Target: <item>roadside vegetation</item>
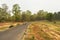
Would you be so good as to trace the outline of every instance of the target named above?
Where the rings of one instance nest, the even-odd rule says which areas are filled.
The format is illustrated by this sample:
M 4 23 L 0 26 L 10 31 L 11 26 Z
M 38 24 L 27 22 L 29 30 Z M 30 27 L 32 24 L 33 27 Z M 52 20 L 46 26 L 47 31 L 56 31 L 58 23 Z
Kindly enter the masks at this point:
M 48 22 L 48 21 L 37 21 L 37 22 L 32 22 L 32 24 L 28 26 L 28 29 L 27 29 L 26 35 L 24 36 L 24 40 L 25 40 L 27 39 L 30 40 L 31 38 L 34 38 L 34 40 L 60 40 L 60 25 L 58 25 L 58 21 L 57 24 L 55 24 L 51 22 Z M 34 37 L 32 37 L 33 35 Z M 59 27 L 58 27 L 59 26 Z
M 22 25 L 24 23 L 22 22 L 18 22 L 10 23 L 12 22 L 6 23 L 7 22 L 4 23 L 0 23 L 0 31 L 4 31 L 13 27 L 15 27 L 19 25 Z
M 30 10 L 22 11 L 20 6 L 18 5 L 20 4 L 15 4 L 13 5 L 11 10 L 9 10 L 9 6 L 8 8 L 7 4 L 2 4 L 0 8 L 0 22 L 25 22 L 29 21 L 27 22 L 32 21 L 38 21 L 43 20 L 54 21 L 54 23 L 57 23 L 55 21 L 59 21 L 60 19 L 60 11 L 52 13 L 52 12 L 45 11 L 43 10 L 39 10 L 38 12 L 34 13 L 33 14 Z

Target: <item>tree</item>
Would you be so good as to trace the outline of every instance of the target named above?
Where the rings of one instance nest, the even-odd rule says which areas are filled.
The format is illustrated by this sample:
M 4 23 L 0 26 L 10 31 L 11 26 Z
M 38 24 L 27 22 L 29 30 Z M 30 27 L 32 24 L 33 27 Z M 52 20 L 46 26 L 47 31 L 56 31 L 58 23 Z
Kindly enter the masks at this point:
M 8 17 L 8 14 L 9 16 L 7 9 L 8 11 L 8 6 L 6 4 L 2 4 L 2 8 L 0 8 L 0 21 L 3 22 L 7 21 Z
M 21 12 L 20 8 L 18 4 L 14 4 L 13 6 L 12 13 L 13 11 L 13 15 L 15 19 L 14 21 L 21 21 Z
M 37 13 L 37 20 L 41 20 L 41 11 L 40 9 Z
M 12 21 L 11 16 L 11 11 L 9 9 L 7 16 L 7 21 Z
M 30 19 L 32 20 L 30 21 L 36 21 L 37 16 L 38 15 L 35 14 L 31 15 Z
M 46 18 L 48 21 L 52 21 L 53 17 L 53 14 L 52 13 L 48 13 L 46 16 Z
M 39 10 L 37 13 L 37 20 L 42 20 L 46 19 L 46 16 L 48 12 L 42 11 L 44 10 Z
M 28 10 L 24 12 L 22 12 L 22 21 L 30 21 L 31 19 L 30 20 L 31 13 L 32 12 Z
M 22 20 L 21 18 L 22 21 L 26 21 L 26 16 L 25 12 L 22 12 Z
M 8 7 L 6 4 L 2 4 L 2 8 L 3 8 L 6 13 L 8 9 Z
M 2 22 L 3 16 L 2 12 L 3 10 L 4 9 L 0 8 L 0 22 Z
M 56 14 L 58 20 L 60 20 L 60 12 L 57 12 L 57 16 Z
M 54 20 L 57 20 L 57 14 L 58 13 L 54 12 L 53 17 Z
M 31 13 L 31 11 L 27 10 L 26 13 L 26 21 L 30 21 Z

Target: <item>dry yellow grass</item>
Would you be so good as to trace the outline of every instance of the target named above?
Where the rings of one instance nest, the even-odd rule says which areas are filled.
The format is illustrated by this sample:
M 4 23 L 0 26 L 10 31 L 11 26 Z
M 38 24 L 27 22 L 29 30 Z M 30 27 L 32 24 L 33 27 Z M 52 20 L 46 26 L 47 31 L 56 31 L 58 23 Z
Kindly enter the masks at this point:
M 59 29 L 60 29 L 60 27 L 55 26 L 58 25 L 50 22 L 45 21 L 41 21 L 39 22 L 34 22 L 30 25 L 29 25 L 26 33 L 27 33 L 24 38 L 26 38 L 29 40 L 33 38 L 31 38 L 33 34 L 34 37 L 34 40 L 60 40 L 60 31 L 56 30 Z M 25 40 L 27 39 L 23 39 Z

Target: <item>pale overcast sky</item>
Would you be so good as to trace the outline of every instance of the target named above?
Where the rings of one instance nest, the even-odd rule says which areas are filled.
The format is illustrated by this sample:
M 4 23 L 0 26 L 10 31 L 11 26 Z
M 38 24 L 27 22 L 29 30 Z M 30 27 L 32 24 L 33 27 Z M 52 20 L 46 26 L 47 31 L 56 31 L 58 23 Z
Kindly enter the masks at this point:
M 37 10 L 42 10 L 43 8 L 43 10 L 51 12 L 60 11 L 60 0 L 0 0 L 0 7 L 2 3 L 3 5 L 4 3 L 8 5 L 10 10 L 11 8 L 12 10 L 12 5 L 15 4 L 19 4 L 21 8 L 21 10 L 25 11 L 23 10 L 29 10 L 33 12 L 33 13 L 39 11 Z

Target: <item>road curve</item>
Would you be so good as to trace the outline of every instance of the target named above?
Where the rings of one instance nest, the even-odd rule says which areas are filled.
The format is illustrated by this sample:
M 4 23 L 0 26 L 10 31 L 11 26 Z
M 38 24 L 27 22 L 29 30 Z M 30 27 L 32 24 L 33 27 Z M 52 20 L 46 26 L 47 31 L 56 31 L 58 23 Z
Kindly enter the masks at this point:
M 27 28 L 30 23 L 25 23 L 25 24 L 17 26 L 18 27 L 14 27 L 5 31 L 1 32 L 0 33 L 0 40 L 22 40 L 22 39 L 24 32 Z

